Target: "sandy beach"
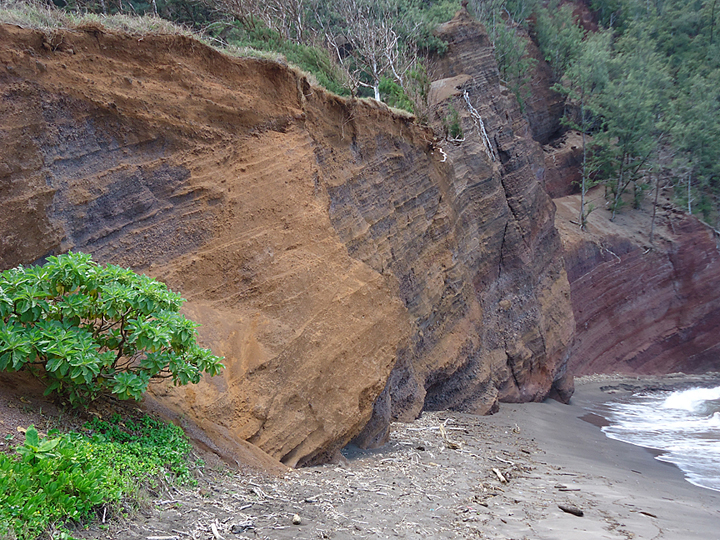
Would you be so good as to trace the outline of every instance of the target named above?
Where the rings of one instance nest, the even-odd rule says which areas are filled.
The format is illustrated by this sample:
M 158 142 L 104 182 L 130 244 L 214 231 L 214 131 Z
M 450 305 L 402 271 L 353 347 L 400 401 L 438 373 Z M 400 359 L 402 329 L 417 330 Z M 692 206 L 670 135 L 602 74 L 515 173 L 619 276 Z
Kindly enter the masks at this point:
M 502 415 L 484 420 L 489 423 L 498 422 L 500 429 L 509 422 L 517 422 L 525 436 L 535 440 L 541 453 L 533 456 L 540 477 L 552 478 L 578 491 L 561 492 L 544 482 L 528 476 L 520 479 L 512 486 L 513 490 L 544 492 L 550 500 L 560 503 L 564 500 L 583 510 L 583 518 L 557 512 L 550 504 L 535 521 L 519 518 L 509 520 L 501 535 L 489 537 L 563 539 L 602 538 L 683 539 L 720 539 L 720 493 L 691 485 L 676 466 L 655 459 L 652 451 L 607 438 L 594 423 L 599 424 L 601 419 L 589 413 L 600 403 L 630 393 L 632 388 L 651 386 L 668 387 L 687 384 L 688 377 L 644 379 L 598 379 L 580 383 L 569 406 L 550 401 L 544 403 L 505 407 Z
M 259 474 L 208 472 L 197 489 L 166 492 L 130 520 L 115 520 L 108 531 L 94 527 L 80 535 L 89 538 L 243 538 L 247 539 L 332 538 L 421 538 L 550 539 L 720 539 L 720 493 L 690 485 L 677 467 L 655 460 L 651 451 L 606 438 L 597 425 L 603 420 L 591 413 L 598 404 L 644 386 L 671 386 L 685 383 L 684 377 L 642 380 L 595 377 L 580 382 L 569 406 L 554 402 L 502 405 L 498 415 L 483 417 L 451 412 L 429 412 L 412 424 L 394 424 L 390 442 L 381 448 L 365 451 L 348 447 L 338 463 L 292 471 L 282 478 L 270 478 Z

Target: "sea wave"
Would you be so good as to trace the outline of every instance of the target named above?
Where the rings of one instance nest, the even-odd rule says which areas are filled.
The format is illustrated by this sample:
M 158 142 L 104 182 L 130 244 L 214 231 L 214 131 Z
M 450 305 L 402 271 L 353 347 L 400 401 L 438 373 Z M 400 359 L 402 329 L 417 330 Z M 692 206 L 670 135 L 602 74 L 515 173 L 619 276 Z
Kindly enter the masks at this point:
M 672 392 L 664 401 L 660 406 L 665 409 L 679 409 L 703 414 L 707 414 L 707 407 L 716 407 L 715 413 L 720 409 L 720 387 L 713 388 L 694 388 L 686 390 Z
M 672 392 L 651 392 L 635 395 L 622 401 L 606 403 L 604 413 L 611 425 L 602 428 L 608 437 L 640 446 L 657 450 L 661 452 L 657 459 L 675 464 L 684 471 L 688 480 L 698 486 L 720 491 L 720 387 L 710 388 L 696 388 Z

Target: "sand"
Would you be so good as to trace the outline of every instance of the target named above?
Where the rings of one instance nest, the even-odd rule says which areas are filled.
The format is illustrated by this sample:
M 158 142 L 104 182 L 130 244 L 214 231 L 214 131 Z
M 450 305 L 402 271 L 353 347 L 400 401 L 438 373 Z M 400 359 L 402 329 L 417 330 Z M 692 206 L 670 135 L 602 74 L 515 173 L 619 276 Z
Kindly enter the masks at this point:
M 674 465 L 656 460 L 652 451 L 607 438 L 597 426 L 586 420 L 599 420 L 588 415 L 597 404 L 628 392 L 623 387 L 685 384 L 682 378 L 655 378 L 643 380 L 595 380 L 578 385 L 577 392 L 567 407 L 552 401 L 506 408 L 503 415 L 485 421 L 501 425 L 516 420 L 524 435 L 535 439 L 542 454 L 533 456 L 535 461 L 547 478 L 554 478 L 578 492 L 563 492 L 565 500 L 584 510 L 582 519 L 553 511 L 544 512 L 532 525 L 518 518 L 514 524 L 507 522 L 507 537 L 555 539 L 608 538 L 677 539 L 707 539 L 720 538 L 720 493 L 691 485 Z M 564 498 L 558 490 L 549 489 L 545 482 L 526 477 L 518 480 L 512 488 L 543 492 L 559 503 Z
M 496 539 L 720 539 L 720 493 L 691 485 L 677 468 L 654 459 L 650 451 L 606 438 L 597 425 L 602 418 L 588 414 L 600 403 L 637 387 L 683 383 L 683 378 L 644 381 L 595 378 L 582 381 L 569 405 L 553 402 L 503 405 L 498 415 L 483 417 L 451 412 L 427 412 L 413 424 L 395 424 L 390 443 L 370 452 L 348 447 L 338 463 L 299 469 L 280 479 L 247 473 L 207 472 L 199 489 L 167 490 L 129 521 L 113 517 L 106 532 L 96 526 L 78 535 L 87 538 L 274 538 L 473 538 Z M 561 510 L 559 506 L 582 511 L 582 517 Z

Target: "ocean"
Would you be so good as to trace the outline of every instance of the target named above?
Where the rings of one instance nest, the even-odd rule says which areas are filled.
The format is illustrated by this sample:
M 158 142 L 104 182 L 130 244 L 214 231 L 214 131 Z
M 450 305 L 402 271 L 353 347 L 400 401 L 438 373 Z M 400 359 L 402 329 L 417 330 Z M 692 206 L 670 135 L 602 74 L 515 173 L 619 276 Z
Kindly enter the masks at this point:
M 684 472 L 688 481 L 700 487 L 720 491 L 720 386 L 712 388 L 693 388 L 675 391 L 656 391 L 637 394 L 618 401 L 605 403 L 598 412 L 605 416 L 611 425 L 601 428 L 608 437 L 658 451 L 656 459 L 675 464 Z

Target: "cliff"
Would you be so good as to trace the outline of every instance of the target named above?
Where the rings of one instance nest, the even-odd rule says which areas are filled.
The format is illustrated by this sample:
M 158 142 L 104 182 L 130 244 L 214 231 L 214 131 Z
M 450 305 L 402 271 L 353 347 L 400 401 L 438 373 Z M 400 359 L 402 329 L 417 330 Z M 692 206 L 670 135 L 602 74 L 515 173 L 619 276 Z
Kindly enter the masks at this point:
M 538 182 L 543 176 L 543 156 L 511 95 L 501 85 L 483 27 L 462 15 L 442 29 L 452 48 L 436 87 L 446 90 L 436 101 L 438 123 L 451 102 L 460 111 L 467 141 L 458 146 L 436 143 L 432 132 L 372 101 L 342 100 L 310 86 L 304 76 L 278 63 L 226 57 L 184 36 L 124 36 L 93 26 L 49 33 L 0 26 L 0 163 L 0 268 L 6 268 L 70 249 L 91 252 L 99 262 L 121 264 L 163 280 L 187 297 L 186 313 L 202 324 L 201 341 L 227 360 L 223 374 L 187 388 L 152 387 L 153 406 L 192 420 L 206 436 L 232 454 L 246 440 L 291 467 L 323 460 L 352 439 L 363 445 L 383 441 L 390 418 L 411 419 L 423 408 L 452 408 L 482 413 L 496 409 L 498 400 L 540 400 L 553 390 L 567 400 L 572 388 L 565 369 L 574 322 L 552 202 Z M 471 110 L 482 116 L 488 137 L 485 141 Z
M 483 414 L 496 410 L 498 400 L 513 401 L 542 400 L 553 387 L 564 400 L 572 394 L 571 378 L 565 378 L 565 368 L 573 324 L 567 280 L 561 257 L 562 246 L 554 226 L 554 205 L 537 180 L 543 177 L 543 157 L 512 93 L 501 85 L 491 45 L 483 27 L 462 10 L 453 20 L 439 28 L 437 34 L 448 43 L 448 53 L 434 65 L 440 78 L 432 83 L 435 131 L 440 133 L 452 110 L 457 111 L 465 140 L 460 144 L 441 143 L 435 152 L 436 160 L 442 155 L 439 183 L 426 193 L 424 208 L 437 208 L 431 221 L 405 218 L 419 228 L 416 241 L 403 245 L 397 243 L 398 234 L 392 231 L 390 248 L 393 259 L 383 255 L 375 269 L 390 268 L 398 278 L 401 296 L 416 325 L 408 347 L 401 352 L 384 392 L 376 403 L 374 420 L 356 442 L 381 441 L 388 419 L 412 420 L 421 410 L 450 408 Z M 370 264 L 387 249 L 369 233 L 352 240 Z M 365 188 L 354 197 L 374 201 L 384 200 Z
M 719 240 L 711 229 L 676 208 L 664 196 L 658 209 L 653 244 L 649 243 L 652 209 L 648 200 L 641 210 L 627 210 L 611 222 L 609 212 L 602 208 L 602 193 L 590 193 L 599 209 L 591 213 L 587 232 L 582 233 L 577 226 L 578 195 L 555 199 L 558 206 L 557 224 L 565 245 L 565 261 L 572 292 L 572 303 L 577 326 L 571 357 L 571 369 L 574 374 L 611 373 L 637 374 L 700 373 L 718 370 L 720 353 L 720 292 L 716 286 L 720 278 L 720 261 Z

